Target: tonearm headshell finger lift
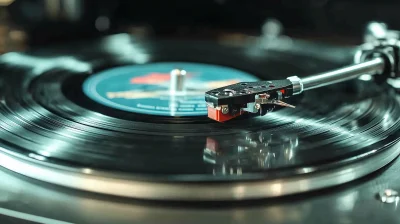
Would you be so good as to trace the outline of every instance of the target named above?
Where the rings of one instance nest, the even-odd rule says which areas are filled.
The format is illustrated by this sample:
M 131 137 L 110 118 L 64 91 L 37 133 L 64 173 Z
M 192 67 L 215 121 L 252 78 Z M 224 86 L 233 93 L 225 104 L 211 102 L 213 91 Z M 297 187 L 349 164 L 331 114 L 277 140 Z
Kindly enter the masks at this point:
M 294 108 L 294 106 L 284 102 L 284 100 L 305 91 L 349 80 L 354 79 L 364 74 L 375 75 L 381 75 L 387 78 L 398 78 L 400 58 L 399 60 L 400 43 L 398 33 L 399 32 L 387 30 L 385 24 L 373 23 L 368 27 L 374 38 L 373 40 L 362 45 L 355 55 L 355 64 L 335 70 L 302 78 L 295 76 L 288 77 L 287 79 L 266 81 L 248 82 L 243 82 L 211 90 L 205 93 L 205 98 L 208 109 L 208 117 L 220 122 L 224 122 L 239 116 L 245 113 L 250 113 L 264 115 L 274 109 L 276 105 Z

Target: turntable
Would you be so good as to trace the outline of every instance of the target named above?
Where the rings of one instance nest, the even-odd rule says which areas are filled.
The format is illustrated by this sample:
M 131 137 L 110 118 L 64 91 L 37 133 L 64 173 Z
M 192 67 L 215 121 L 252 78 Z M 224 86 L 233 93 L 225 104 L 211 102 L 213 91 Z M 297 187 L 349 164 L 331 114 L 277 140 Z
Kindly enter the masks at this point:
M 238 116 L 242 112 L 215 108 L 225 115 L 230 113 L 234 119 L 221 123 L 208 118 L 210 107 L 204 96 L 226 86 L 270 80 L 282 80 L 294 75 L 301 77 L 338 68 L 349 64 L 356 49 L 314 45 L 294 40 L 292 48 L 264 50 L 258 43 L 254 47 L 232 46 L 214 42 L 170 40 L 139 40 L 127 34 L 111 35 L 91 41 L 31 50 L 23 53 L 8 53 L 0 56 L 0 145 L 0 160 L 2 180 L 0 188 L 4 193 L 0 197 L 0 212 L 8 222 L 14 219 L 46 223 L 80 223 L 84 222 L 107 223 L 153 223 L 160 220 L 171 222 L 194 222 L 201 220 L 240 222 L 305 223 L 326 221 L 327 216 L 332 223 L 372 222 L 376 220 L 390 222 L 398 220 L 396 213 L 398 198 L 395 172 L 400 164 L 395 159 L 400 152 L 398 143 L 400 135 L 400 107 L 393 79 L 397 78 L 398 57 L 395 32 L 386 30 L 388 36 L 378 37 L 365 45 L 357 56 L 358 64 L 372 61 L 368 68 L 363 67 L 353 76 L 302 93 L 264 111 L 263 116 Z M 289 90 L 273 82 L 267 86 L 286 96 Z M 382 44 L 383 38 L 389 45 L 366 48 L 377 41 Z M 392 85 L 381 80 L 392 79 Z M 366 74 L 372 71 L 383 75 Z M 379 210 L 379 216 L 370 214 Z M 373 23 L 381 29 L 386 27 Z

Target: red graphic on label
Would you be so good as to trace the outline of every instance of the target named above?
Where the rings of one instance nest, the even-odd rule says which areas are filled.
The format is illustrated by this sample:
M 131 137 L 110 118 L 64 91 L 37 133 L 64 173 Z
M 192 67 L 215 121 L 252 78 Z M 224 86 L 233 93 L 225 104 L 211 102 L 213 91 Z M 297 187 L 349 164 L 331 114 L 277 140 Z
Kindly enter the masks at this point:
M 130 81 L 131 84 L 158 84 L 166 82 L 170 80 L 170 74 L 168 73 L 160 73 L 154 72 L 141 76 L 132 78 Z M 186 73 L 186 77 L 189 78 L 190 78 L 196 73 Z
M 130 80 L 130 83 L 135 84 L 157 84 L 165 82 L 170 80 L 170 74 L 168 73 L 150 73 L 143 76 L 135 77 Z

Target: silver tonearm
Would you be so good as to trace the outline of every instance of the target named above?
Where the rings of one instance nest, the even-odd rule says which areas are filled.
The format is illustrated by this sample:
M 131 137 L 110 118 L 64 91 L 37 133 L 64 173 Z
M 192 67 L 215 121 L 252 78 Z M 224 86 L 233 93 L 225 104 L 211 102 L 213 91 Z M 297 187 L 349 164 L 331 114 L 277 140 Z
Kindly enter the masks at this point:
M 321 87 L 357 78 L 363 75 L 382 75 L 386 79 L 397 79 L 400 75 L 400 44 L 398 31 L 388 30 L 385 24 L 376 22 L 368 24 L 365 39 L 368 41 L 361 45 L 355 54 L 354 60 L 354 64 L 334 70 L 300 78 L 296 76 L 291 76 L 284 80 L 276 80 L 240 83 L 223 87 L 206 92 L 205 97 L 208 108 L 208 116 L 213 119 L 222 122 L 226 121 L 240 115 L 245 112 L 256 113 L 263 111 L 263 105 L 269 105 L 273 104 L 281 106 L 294 107 L 281 101 L 292 96 L 300 94 L 304 91 Z

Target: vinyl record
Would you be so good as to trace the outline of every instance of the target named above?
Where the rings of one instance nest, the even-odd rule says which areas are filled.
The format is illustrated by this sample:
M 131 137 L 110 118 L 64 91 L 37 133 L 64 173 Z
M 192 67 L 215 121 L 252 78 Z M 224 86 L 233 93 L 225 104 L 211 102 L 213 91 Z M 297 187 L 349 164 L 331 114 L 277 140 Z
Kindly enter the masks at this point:
M 22 53 L 11 53 L 1 56 L 0 85 L 0 117 L 1 165 L 18 173 L 44 181 L 69 187 L 101 193 L 137 198 L 179 200 L 233 200 L 279 196 L 313 190 L 344 183 L 365 175 L 387 164 L 398 154 L 398 147 L 392 147 L 398 142 L 400 109 L 395 95 L 386 85 L 377 85 L 373 81 L 355 80 L 311 91 L 292 99 L 297 108 L 280 108 L 262 117 L 237 119 L 223 124 L 214 122 L 206 117 L 204 94 L 206 90 L 233 82 L 283 78 L 293 75 L 300 76 L 337 67 L 339 63 L 296 53 L 289 50 L 282 51 L 226 46 L 217 43 L 184 41 L 138 41 L 127 35 L 116 35 L 95 41 Z M 169 70 L 182 67 L 188 74 L 185 94 L 175 95 L 169 91 Z

